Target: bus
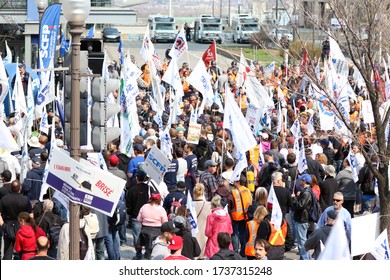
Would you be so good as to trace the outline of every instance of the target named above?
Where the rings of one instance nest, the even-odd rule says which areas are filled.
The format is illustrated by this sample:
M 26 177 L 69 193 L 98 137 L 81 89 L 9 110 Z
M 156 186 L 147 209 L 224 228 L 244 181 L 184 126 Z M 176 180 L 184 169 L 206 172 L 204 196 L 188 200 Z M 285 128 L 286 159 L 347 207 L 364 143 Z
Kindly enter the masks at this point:
M 222 32 L 224 29 L 224 27 L 222 27 L 222 20 L 219 18 L 215 18 L 209 15 L 205 16 L 202 16 L 196 19 L 194 25 L 194 41 L 202 43 L 215 41 L 220 44 L 222 43 Z
M 149 27 L 149 31 L 150 37 L 153 43 L 156 43 L 160 41 L 172 42 L 172 44 L 175 40 L 177 35 L 177 26 L 175 26 L 175 18 L 173 17 L 158 15 L 151 15 L 148 19 Z
M 250 43 L 252 34 L 260 32 L 258 20 L 248 14 L 236 14 L 232 16 L 232 26 L 231 24 L 233 31 L 233 41 L 239 43 Z

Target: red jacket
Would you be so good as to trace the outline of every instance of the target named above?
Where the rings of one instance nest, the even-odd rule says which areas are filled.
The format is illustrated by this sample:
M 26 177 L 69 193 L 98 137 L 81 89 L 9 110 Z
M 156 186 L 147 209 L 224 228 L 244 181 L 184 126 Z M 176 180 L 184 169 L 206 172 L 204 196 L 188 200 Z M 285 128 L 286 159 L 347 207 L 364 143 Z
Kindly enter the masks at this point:
M 16 235 L 15 243 L 14 248 L 15 251 L 21 253 L 21 256 L 22 260 L 27 260 L 32 257 L 36 255 L 37 250 L 36 245 L 36 240 L 41 236 L 46 236 L 45 232 L 41 228 L 37 226 L 36 228 L 36 232 L 35 233 L 31 225 L 24 225 L 19 229 Z

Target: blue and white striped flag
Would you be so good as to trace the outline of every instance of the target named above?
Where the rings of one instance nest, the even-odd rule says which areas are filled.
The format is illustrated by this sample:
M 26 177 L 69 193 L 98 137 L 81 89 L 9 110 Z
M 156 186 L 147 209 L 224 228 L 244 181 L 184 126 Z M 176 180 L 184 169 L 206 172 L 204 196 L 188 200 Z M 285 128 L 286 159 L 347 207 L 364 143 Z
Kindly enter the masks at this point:
M 189 214 L 190 224 L 192 229 L 191 232 L 193 237 L 197 237 L 196 236 L 198 232 L 198 226 L 196 208 L 195 210 L 194 204 L 189 191 L 187 194 L 187 202 L 186 206 Z
M 95 25 L 93 25 L 88 31 L 88 32 L 85 38 L 94 38 L 95 30 Z

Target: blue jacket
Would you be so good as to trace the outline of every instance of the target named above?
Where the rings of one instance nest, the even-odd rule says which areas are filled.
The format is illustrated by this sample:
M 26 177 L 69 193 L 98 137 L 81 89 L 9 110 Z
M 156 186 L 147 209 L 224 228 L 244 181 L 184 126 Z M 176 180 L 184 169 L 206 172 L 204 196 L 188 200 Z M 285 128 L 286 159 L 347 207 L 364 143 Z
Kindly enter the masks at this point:
M 43 168 L 33 168 L 28 172 L 26 177 L 22 185 L 22 190 L 24 195 L 27 196 L 30 201 L 33 200 L 39 200 L 41 189 L 44 170 Z

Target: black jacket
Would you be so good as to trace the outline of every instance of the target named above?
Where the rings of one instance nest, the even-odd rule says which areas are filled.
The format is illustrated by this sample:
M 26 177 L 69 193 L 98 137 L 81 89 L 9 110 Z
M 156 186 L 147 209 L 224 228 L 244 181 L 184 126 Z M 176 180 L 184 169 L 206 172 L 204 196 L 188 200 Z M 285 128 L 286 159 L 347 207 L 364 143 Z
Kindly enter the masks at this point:
M 306 157 L 308 168 L 308 174 L 312 174 L 316 176 L 318 182 L 321 182 L 325 175 L 325 172 L 321 164 L 318 162 L 314 160 L 309 156 Z
M 319 183 L 320 191 L 320 200 L 319 200 L 322 211 L 323 211 L 329 206 L 333 205 L 333 194 L 339 190 L 339 184 L 335 178 L 327 176 L 323 181 Z
M 177 233 L 176 234 L 183 237 L 183 242 L 182 255 L 188 258 L 193 260 L 194 258 L 199 256 L 201 252 L 201 249 L 198 242 L 196 238 L 193 238 L 191 232 L 188 230 L 183 228 Z
M 137 218 L 139 211 L 142 206 L 148 202 L 148 194 L 149 186 L 144 183 L 140 183 L 129 189 L 126 196 L 126 200 L 127 214 L 131 216 L 131 218 Z
M 210 258 L 210 260 L 241 260 L 243 259 L 240 254 L 239 254 L 232 250 L 226 249 L 220 249 L 220 251 L 219 251 Z
M 324 245 L 329 235 L 332 228 L 332 226 L 327 224 L 317 229 L 312 232 L 312 233 L 306 241 L 304 245 L 306 251 L 308 251 L 312 249 L 314 249 L 312 256 L 316 260 L 320 254 L 321 250 L 320 240 Z
M 308 223 L 309 221 L 309 210 L 311 206 L 312 202 L 312 198 L 310 192 L 307 187 L 305 187 L 298 197 L 293 197 L 293 204 L 295 208 L 294 216 L 294 220 L 300 223 Z

